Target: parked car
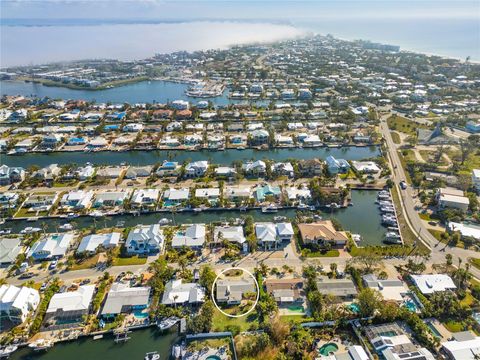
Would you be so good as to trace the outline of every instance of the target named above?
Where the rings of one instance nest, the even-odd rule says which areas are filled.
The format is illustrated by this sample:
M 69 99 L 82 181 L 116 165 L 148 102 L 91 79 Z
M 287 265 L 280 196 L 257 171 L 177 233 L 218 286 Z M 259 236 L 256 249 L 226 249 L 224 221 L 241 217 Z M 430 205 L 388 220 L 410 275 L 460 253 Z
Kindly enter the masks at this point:
M 57 260 L 54 260 L 50 263 L 49 268 L 51 270 L 52 270 L 56 269 L 58 262 Z
M 403 179 L 400 183 L 400 186 L 402 190 L 408 189 L 407 188 L 407 184 Z

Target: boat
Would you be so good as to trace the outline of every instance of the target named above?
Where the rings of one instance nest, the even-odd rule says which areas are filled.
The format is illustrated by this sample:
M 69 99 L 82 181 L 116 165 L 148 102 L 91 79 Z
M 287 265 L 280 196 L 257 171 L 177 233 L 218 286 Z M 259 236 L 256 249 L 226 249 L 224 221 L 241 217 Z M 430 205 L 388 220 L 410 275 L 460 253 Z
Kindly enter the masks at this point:
M 395 217 L 390 216 L 386 215 L 383 215 L 382 218 L 382 224 L 391 225 L 397 225 L 397 221 Z
M 326 204 L 326 208 L 333 209 L 339 209 L 340 207 L 341 206 L 336 203 L 332 203 L 327 205 Z
M 47 350 L 53 346 L 53 341 L 44 339 L 40 339 L 28 345 L 29 347 L 35 351 L 38 351 Z
M 322 216 L 318 215 L 319 214 L 314 214 L 313 217 L 315 220 L 322 220 Z
M 181 356 L 182 349 L 180 345 L 174 345 L 172 348 L 172 357 L 176 359 L 180 358 Z
M 0 349 L 0 359 L 8 359 L 12 353 L 14 353 L 18 348 L 18 346 L 14 345 L 8 345 L 8 346 L 1 348 Z
M 381 209 L 380 209 L 382 213 L 395 213 L 395 209 L 392 207 L 381 207 Z
M 400 244 L 402 243 L 401 236 L 396 232 L 387 232 L 385 235 L 385 239 L 384 241 L 385 243 Z
M 353 240 L 357 243 L 359 243 L 361 240 L 361 235 L 359 234 L 351 234 Z
M 38 221 L 39 218 L 37 217 L 30 217 L 25 221 L 30 222 L 34 222 Z
M 279 222 L 286 221 L 287 219 L 287 217 L 285 216 L 275 216 L 273 219 L 274 221 Z
M 103 217 L 106 215 L 102 212 L 97 210 L 92 212 L 89 215 L 89 216 L 98 218 L 99 217 Z
M 11 234 L 12 230 L 11 228 L 6 228 L 8 229 L 4 229 L 0 230 L 0 235 L 6 235 Z
M 121 220 L 117 222 L 116 227 L 121 228 L 125 226 L 125 221 Z
M 39 232 L 43 229 L 40 228 L 32 227 L 27 227 L 20 231 L 21 234 L 30 234 L 34 233 Z
M 202 212 L 204 210 L 201 208 L 195 208 L 192 210 L 196 213 Z
M 160 355 L 156 351 L 154 352 L 150 352 L 146 353 L 145 357 L 143 358 L 146 360 L 158 360 L 160 359 Z
M 261 213 L 274 213 L 278 212 L 278 208 L 274 205 L 273 204 L 271 205 L 267 205 L 269 206 L 262 207 L 261 211 L 263 212 Z
M 100 335 L 95 335 L 93 336 L 93 340 L 98 340 L 103 338 L 103 334 L 98 334 Z
M 304 210 L 309 210 L 310 208 L 310 206 L 302 203 L 301 203 L 297 205 L 297 209 Z
M 73 229 L 73 225 L 69 223 L 66 223 L 60 226 L 59 227 L 60 230 L 64 230 L 68 231 Z
M 166 330 L 174 326 L 179 320 L 177 317 L 170 317 L 158 322 L 157 323 L 157 327 L 162 331 Z
M 68 219 L 71 219 L 79 217 L 79 215 L 74 213 L 68 213 L 67 216 Z
M 167 225 L 172 222 L 172 220 L 167 218 L 164 218 L 160 219 L 158 223 L 161 225 Z

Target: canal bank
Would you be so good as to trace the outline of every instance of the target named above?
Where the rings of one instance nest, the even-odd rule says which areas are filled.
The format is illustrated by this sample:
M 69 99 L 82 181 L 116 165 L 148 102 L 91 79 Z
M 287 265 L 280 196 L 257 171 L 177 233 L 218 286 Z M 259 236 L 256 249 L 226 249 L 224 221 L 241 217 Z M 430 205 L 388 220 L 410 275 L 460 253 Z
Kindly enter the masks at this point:
M 158 223 L 160 219 L 166 218 L 176 224 L 199 223 L 209 223 L 223 221 L 248 215 L 253 216 L 255 222 L 272 221 L 275 216 L 284 216 L 293 221 L 296 215 L 296 209 L 286 209 L 273 213 L 263 213 L 259 210 L 241 211 L 207 211 L 199 213 L 192 212 L 170 213 L 165 212 L 144 214 L 140 216 L 126 215 L 98 218 L 88 216 L 71 219 L 61 219 L 55 218 L 38 220 L 37 222 L 29 222 L 25 220 L 10 220 L 1 225 L 0 229 L 10 228 L 14 234 L 29 226 L 44 227 L 47 232 L 57 232 L 62 224 L 69 223 L 74 223 L 77 228 L 82 228 L 94 226 L 98 229 L 109 227 L 114 227 L 121 221 L 124 227 L 130 227 L 139 224 L 149 224 Z M 377 197 L 377 191 L 371 190 L 352 190 L 351 195 L 352 206 L 320 212 L 323 219 L 334 218 L 341 223 L 344 229 L 356 234 L 360 234 L 362 238 L 360 245 L 381 245 L 385 234 L 385 229 L 381 223 L 381 216 L 375 201 Z
M 216 151 L 202 150 L 198 151 L 172 150 L 137 151 L 119 152 L 106 151 L 93 153 L 79 152 L 35 153 L 28 153 L 21 155 L 10 155 L 0 154 L 0 165 L 17 166 L 26 168 L 33 165 L 43 167 L 54 163 L 59 165 L 70 164 L 81 165 L 90 162 L 96 165 L 119 165 L 123 163 L 136 166 L 150 165 L 161 163 L 165 160 L 181 162 L 190 161 L 208 160 L 211 164 L 230 165 L 236 161 L 243 161 L 265 159 L 276 161 L 285 161 L 289 159 L 309 159 L 318 158 L 323 160 L 330 155 L 336 158 L 342 158 L 346 160 L 359 160 L 381 156 L 380 146 L 360 147 L 349 146 L 340 148 L 290 148 L 262 150 L 250 149 L 239 150 L 235 149 L 229 149 L 222 151 Z

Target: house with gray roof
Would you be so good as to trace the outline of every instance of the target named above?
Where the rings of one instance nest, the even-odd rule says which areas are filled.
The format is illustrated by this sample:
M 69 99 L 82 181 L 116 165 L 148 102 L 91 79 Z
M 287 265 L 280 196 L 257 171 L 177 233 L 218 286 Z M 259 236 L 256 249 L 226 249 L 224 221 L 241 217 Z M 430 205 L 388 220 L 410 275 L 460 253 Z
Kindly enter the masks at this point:
M 216 284 L 216 300 L 220 303 L 226 303 L 230 305 L 236 304 L 240 304 L 243 298 L 245 293 L 256 293 L 257 289 L 253 279 L 249 278 L 235 279 L 226 279 L 218 280 Z
M 193 224 L 183 229 L 179 230 L 172 238 L 172 247 L 177 248 L 186 247 L 194 249 L 201 249 L 205 242 L 206 232 L 206 228 L 204 224 Z
M 331 295 L 342 300 L 342 301 L 351 300 L 356 296 L 358 292 L 356 287 L 352 280 L 347 278 L 343 279 L 338 279 L 320 278 L 317 282 L 317 287 L 319 292 L 324 295 Z
M 0 239 L 0 266 L 8 265 L 14 263 L 18 255 L 22 252 L 21 239 L 19 236 L 14 238 L 4 238 Z
M 131 287 L 127 284 L 121 283 L 114 283 L 107 295 L 107 297 L 101 312 L 102 317 L 110 318 L 122 313 L 128 313 L 145 309 L 149 306 L 151 289 L 150 287 Z
M 205 296 L 205 290 L 202 286 L 197 283 L 182 283 L 181 279 L 176 280 L 172 280 L 167 283 L 165 287 L 161 303 L 165 305 L 197 305 L 204 302 Z

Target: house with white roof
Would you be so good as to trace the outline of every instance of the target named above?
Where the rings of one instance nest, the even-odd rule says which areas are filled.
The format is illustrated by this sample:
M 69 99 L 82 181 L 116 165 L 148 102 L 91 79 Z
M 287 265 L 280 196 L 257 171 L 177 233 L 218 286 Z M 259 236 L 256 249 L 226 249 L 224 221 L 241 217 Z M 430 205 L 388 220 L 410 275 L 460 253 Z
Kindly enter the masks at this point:
M 358 172 L 365 173 L 378 173 L 380 170 L 379 166 L 374 162 L 372 161 L 352 161 L 352 165 Z
M 82 181 L 86 180 L 94 175 L 95 171 L 95 168 L 91 165 L 85 165 L 87 166 L 77 168 L 76 173 L 80 181 Z
M 411 279 L 420 291 L 425 295 L 433 294 L 435 292 L 442 292 L 450 290 L 455 290 L 456 286 L 450 276 L 443 274 L 427 274 L 425 275 L 410 275 Z
M 240 185 L 238 186 L 227 186 L 224 191 L 224 196 L 229 199 L 234 201 L 237 200 L 242 200 L 250 198 L 252 195 L 252 188 L 249 186 L 244 186 Z
M 21 244 L 22 240 L 20 237 L 9 238 L 5 237 L 6 238 L 0 238 L 0 266 L 8 265 L 9 264 L 13 264 L 16 260 L 18 255 L 23 252 L 23 248 Z
M 12 285 L 5 284 L 0 287 L 0 311 L 1 317 L 9 320 L 15 324 L 20 324 L 24 322 L 30 314 L 35 312 L 40 302 L 40 296 L 38 291 L 29 287 L 19 287 Z
M 110 208 L 122 205 L 125 200 L 129 198 L 130 194 L 128 191 L 124 191 L 106 191 L 100 192 L 96 194 L 95 199 L 93 205 L 94 208 Z
M 72 190 L 62 196 L 60 203 L 62 207 L 67 207 L 77 209 L 88 209 L 91 205 L 92 200 L 94 195 L 93 191 L 76 190 Z
M 110 232 L 112 233 L 93 234 L 83 237 L 81 241 L 79 246 L 76 251 L 78 254 L 85 253 L 94 254 L 100 246 L 101 248 L 108 249 L 115 248 L 119 243 L 121 237 L 121 233 L 117 232 Z
M 90 310 L 90 306 L 95 290 L 95 285 L 84 285 L 79 287 L 76 291 L 72 291 L 54 294 L 51 299 L 45 315 L 45 323 L 60 321 L 64 324 L 65 319 L 72 323 L 83 321 L 83 316 L 88 314 Z
M 449 208 L 455 208 L 464 211 L 468 210 L 469 204 L 469 199 L 463 195 L 463 191 L 458 189 L 450 188 L 439 188 L 436 195 L 437 202 L 440 209 Z
M 205 290 L 202 286 L 197 283 L 182 283 L 181 279 L 176 280 L 172 280 L 165 284 L 165 288 L 161 302 L 162 304 L 171 306 L 172 305 L 197 305 L 204 302 L 205 296 Z
M 209 166 L 208 161 L 197 161 L 195 162 L 191 162 L 186 165 L 185 170 L 185 177 L 190 178 L 200 177 L 205 175 L 207 171 Z
M 278 245 L 285 241 L 291 241 L 294 235 L 294 231 L 291 223 L 277 223 L 263 222 L 261 223 L 255 223 L 255 232 L 258 243 L 266 249 L 270 249 L 274 248 L 276 249 Z
M 332 156 L 328 156 L 325 160 L 327 165 L 328 171 L 329 173 L 334 175 L 335 174 L 347 172 L 350 168 L 350 164 L 346 160 L 342 159 L 337 159 Z
M 74 239 L 74 234 L 70 233 L 63 233 L 59 234 L 52 234 L 48 235 L 43 239 L 38 241 L 33 245 L 28 253 L 28 257 L 31 257 L 35 260 L 41 260 L 58 259 L 63 257 L 66 253 L 72 244 Z
M 180 166 L 178 162 L 166 161 L 165 161 L 157 168 L 156 173 L 156 175 L 161 177 L 168 176 L 178 176 L 180 173 L 182 167 Z
M 160 193 L 158 189 L 138 189 L 136 190 L 135 190 L 132 196 L 131 201 L 132 205 L 136 207 L 146 207 L 144 206 L 151 207 L 156 205 Z
M 223 166 L 215 168 L 215 175 L 219 177 L 230 177 L 235 176 L 236 172 L 236 169 L 232 167 L 221 167 Z
M 404 296 L 409 292 L 409 290 L 403 281 L 395 278 L 393 279 L 378 279 L 376 275 L 372 274 L 368 274 L 363 276 L 363 282 L 365 286 L 378 291 L 382 295 L 384 300 L 400 302 L 404 300 Z
M 472 183 L 473 185 L 476 189 L 479 194 L 480 192 L 480 169 L 473 169 L 472 172 Z
M 129 313 L 133 311 L 140 311 L 149 307 L 150 299 L 151 287 L 131 287 L 127 284 L 121 283 L 114 283 L 111 287 L 101 312 L 101 316 L 107 318 L 115 317 L 118 314 L 125 313 Z
M 462 238 L 471 237 L 478 241 L 480 241 L 480 226 L 468 223 L 459 223 L 450 221 L 449 223 L 448 221 L 447 227 L 448 231 L 452 233 L 458 231 L 459 231 L 462 237 Z
M 469 331 L 465 331 L 453 334 L 453 339 L 442 343 L 442 350 L 447 356 L 448 360 L 477 360 L 480 356 L 480 336 L 475 336 Z
M 278 175 L 281 175 L 290 177 L 294 177 L 294 170 L 293 165 L 289 162 L 277 162 L 279 163 L 274 163 L 272 166 L 272 172 L 273 172 Z
M 201 199 L 206 199 L 211 203 L 216 203 L 220 197 L 220 189 L 218 188 L 201 188 L 195 190 L 195 197 Z
M 235 243 L 242 245 L 246 243 L 246 239 L 244 233 L 243 226 L 216 226 L 214 229 L 214 243 L 218 244 L 225 240 L 230 242 Z
M 151 225 L 138 225 L 129 232 L 127 239 L 125 243 L 125 247 L 128 254 L 133 255 L 146 255 L 155 254 L 163 251 L 164 245 L 164 238 L 163 233 L 159 224 L 153 224 Z
M 185 228 L 180 230 L 172 237 L 172 248 L 179 248 L 186 247 L 194 249 L 201 249 L 205 242 L 206 232 L 206 228 L 204 224 L 193 224 Z
M 188 200 L 190 195 L 190 191 L 188 188 L 184 188 L 180 189 L 171 188 L 167 190 L 166 190 L 164 194 L 163 193 L 164 205 L 167 206 L 174 206 L 178 205 L 184 201 Z
M 266 170 L 266 164 L 263 160 L 258 160 L 253 162 L 248 162 L 242 165 L 242 168 L 247 175 L 254 176 L 262 176 L 265 174 Z
M 285 191 L 289 200 L 292 201 L 300 201 L 304 203 L 308 203 L 311 199 L 311 191 L 306 187 L 307 186 L 299 188 L 295 187 L 287 187 L 286 186 Z

